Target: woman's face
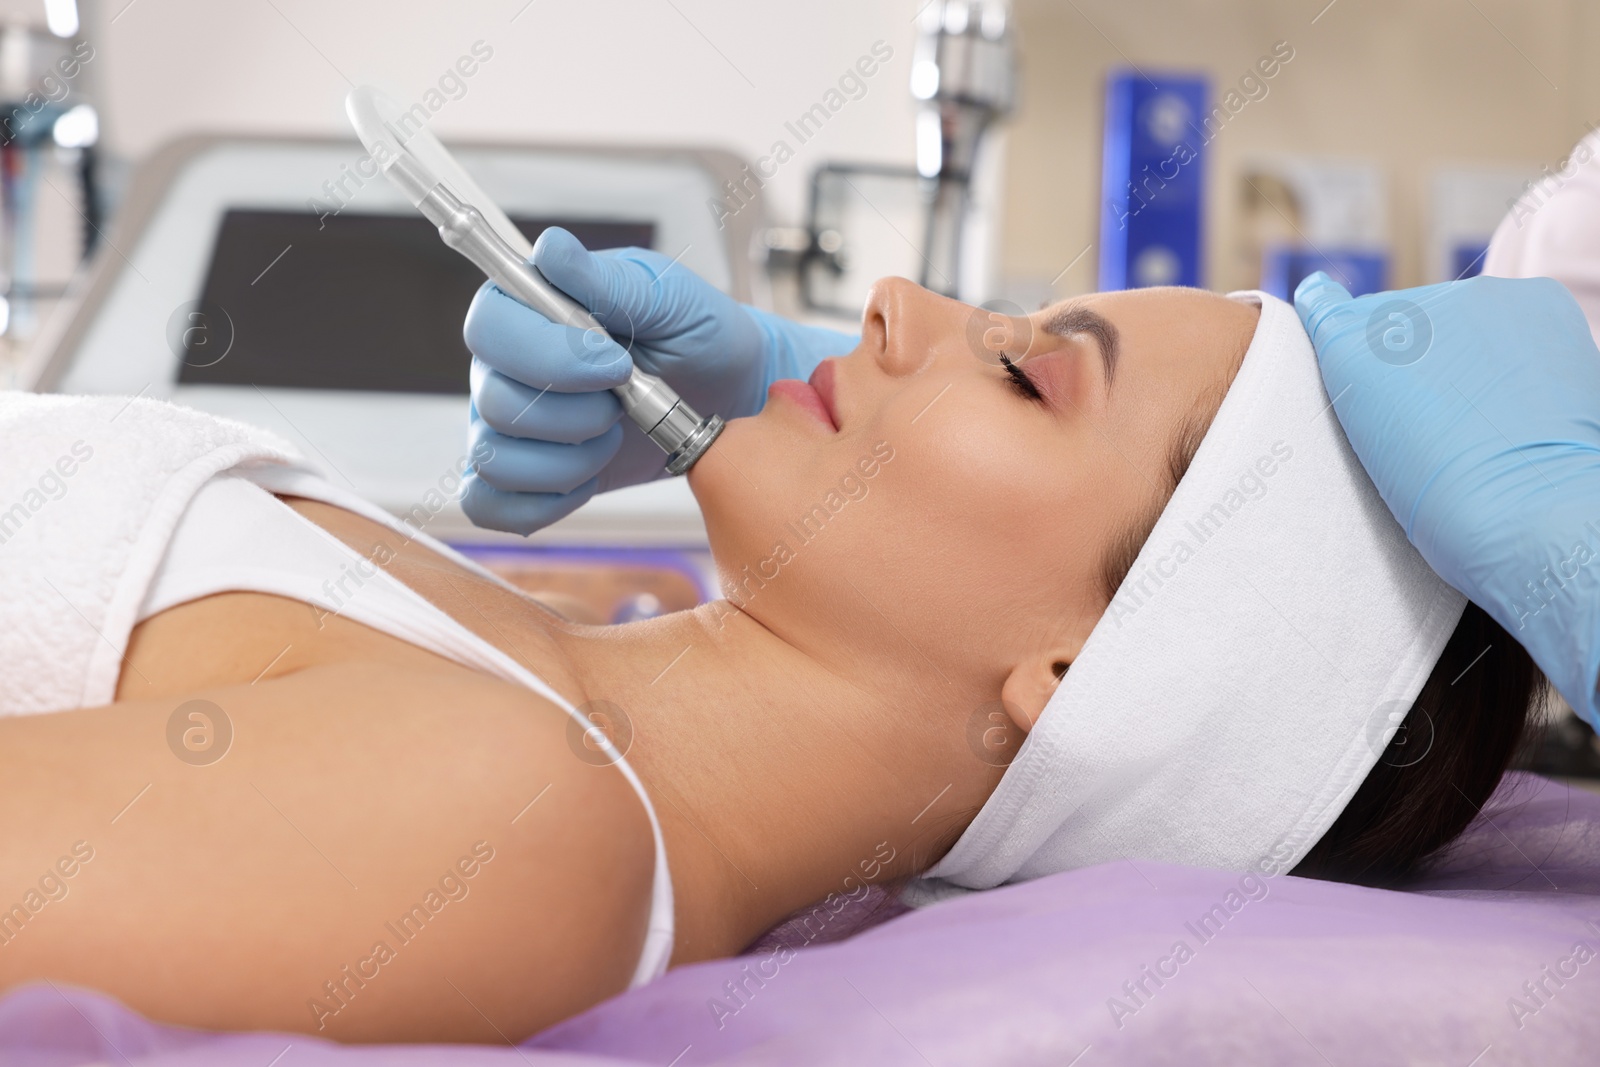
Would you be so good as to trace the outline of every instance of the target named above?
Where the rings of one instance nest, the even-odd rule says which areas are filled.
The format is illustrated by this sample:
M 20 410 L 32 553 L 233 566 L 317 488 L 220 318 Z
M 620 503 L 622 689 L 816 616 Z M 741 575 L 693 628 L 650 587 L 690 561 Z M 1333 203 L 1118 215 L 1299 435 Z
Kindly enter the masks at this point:
M 1170 489 L 1167 461 L 1175 433 L 1203 403 L 1219 401 L 1254 331 L 1258 309 L 1205 291 L 1167 287 L 1078 297 L 1025 317 L 1007 318 L 938 296 L 894 277 L 874 286 L 863 314 L 861 343 L 849 356 L 825 361 L 810 381 L 775 383 L 760 415 L 734 420 L 689 478 L 704 513 L 725 596 L 773 633 L 828 665 L 898 674 L 932 687 L 955 686 L 962 699 L 993 700 L 1007 684 L 1006 698 L 1041 708 L 1061 666 L 1074 658 L 1107 605 L 1100 569 L 1116 539 L 1160 509 Z M 1007 353 L 1026 386 L 1003 365 Z

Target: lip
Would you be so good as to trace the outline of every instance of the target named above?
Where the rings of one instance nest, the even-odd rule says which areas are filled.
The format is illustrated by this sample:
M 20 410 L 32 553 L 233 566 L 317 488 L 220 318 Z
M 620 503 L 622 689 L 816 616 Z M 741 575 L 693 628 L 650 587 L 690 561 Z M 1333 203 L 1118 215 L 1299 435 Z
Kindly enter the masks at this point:
M 826 405 L 817 390 L 806 382 L 796 379 L 782 379 L 773 383 L 769 388 L 769 397 L 780 396 L 795 403 L 832 432 L 837 432 L 837 427 L 833 421 Z
M 836 399 L 835 360 L 825 358 L 814 370 L 809 380 L 810 386 L 815 390 L 827 412 L 835 431 L 839 428 L 838 408 Z
M 839 424 L 836 412 L 834 389 L 834 361 L 830 359 L 822 362 L 815 368 L 809 381 L 794 379 L 780 379 L 769 386 L 769 396 L 781 396 L 793 402 L 826 426 L 833 433 L 839 432 Z

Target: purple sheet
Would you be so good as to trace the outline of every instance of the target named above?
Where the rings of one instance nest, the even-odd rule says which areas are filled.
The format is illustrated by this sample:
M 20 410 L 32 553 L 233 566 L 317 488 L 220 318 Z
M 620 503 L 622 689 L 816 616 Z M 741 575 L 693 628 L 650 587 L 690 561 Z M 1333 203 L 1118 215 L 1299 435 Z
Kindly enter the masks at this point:
M 291 1034 L 205 1035 L 151 1024 L 97 994 L 40 984 L 0 999 L 0 1063 L 28 1067 L 105 1063 L 355 1067 L 428 1063 L 686 1067 L 709 1064 L 1082 1064 L 1363 1064 L 1417 1062 L 1473 1065 L 1595 1063 L 1600 1055 L 1600 797 L 1528 776 L 1512 777 L 1442 868 L 1404 894 L 1280 876 L 1257 884 L 1224 872 L 1125 862 L 1077 871 L 904 914 L 833 943 L 793 948 L 796 926 L 746 956 L 676 969 L 646 988 L 615 998 L 517 1048 L 341 1047 Z

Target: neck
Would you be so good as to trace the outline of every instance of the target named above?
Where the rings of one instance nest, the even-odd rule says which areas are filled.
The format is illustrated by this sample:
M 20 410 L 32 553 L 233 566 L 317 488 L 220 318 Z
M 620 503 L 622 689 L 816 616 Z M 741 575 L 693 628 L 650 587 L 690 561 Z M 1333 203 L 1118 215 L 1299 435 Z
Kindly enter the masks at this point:
M 929 847 L 974 800 L 971 770 L 933 754 L 943 750 L 915 736 L 917 723 L 962 721 L 939 715 L 938 704 L 960 704 L 972 695 L 930 691 L 925 680 L 876 671 L 849 676 L 792 646 L 743 611 L 721 601 L 667 617 L 621 627 L 573 629 L 558 636 L 581 700 L 608 702 L 623 710 L 633 730 L 626 756 L 652 797 L 663 831 L 676 899 L 674 964 L 735 954 L 785 916 L 834 892 L 859 897 L 864 886 L 908 876 L 927 866 Z

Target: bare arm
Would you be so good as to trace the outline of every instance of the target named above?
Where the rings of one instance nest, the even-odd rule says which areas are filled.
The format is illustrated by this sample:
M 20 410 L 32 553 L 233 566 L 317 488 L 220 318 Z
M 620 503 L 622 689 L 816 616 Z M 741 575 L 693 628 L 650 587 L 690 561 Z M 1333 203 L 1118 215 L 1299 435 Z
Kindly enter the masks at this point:
M 0 988 L 39 978 L 101 989 L 156 1019 L 200 1027 L 302 1030 L 341 1040 L 515 1041 L 626 987 L 644 937 L 653 860 L 649 822 L 616 768 L 595 768 L 568 752 L 566 714 L 518 687 L 463 669 L 342 663 L 191 695 L 0 721 L 0 816 Z M 202 736 L 169 747 L 168 720 L 188 700 L 218 728 L 224 716 L 234 733 L 225 755 L 211 763 Z M 178 717 L 184 729 L 207 728 L 185 712 Z

